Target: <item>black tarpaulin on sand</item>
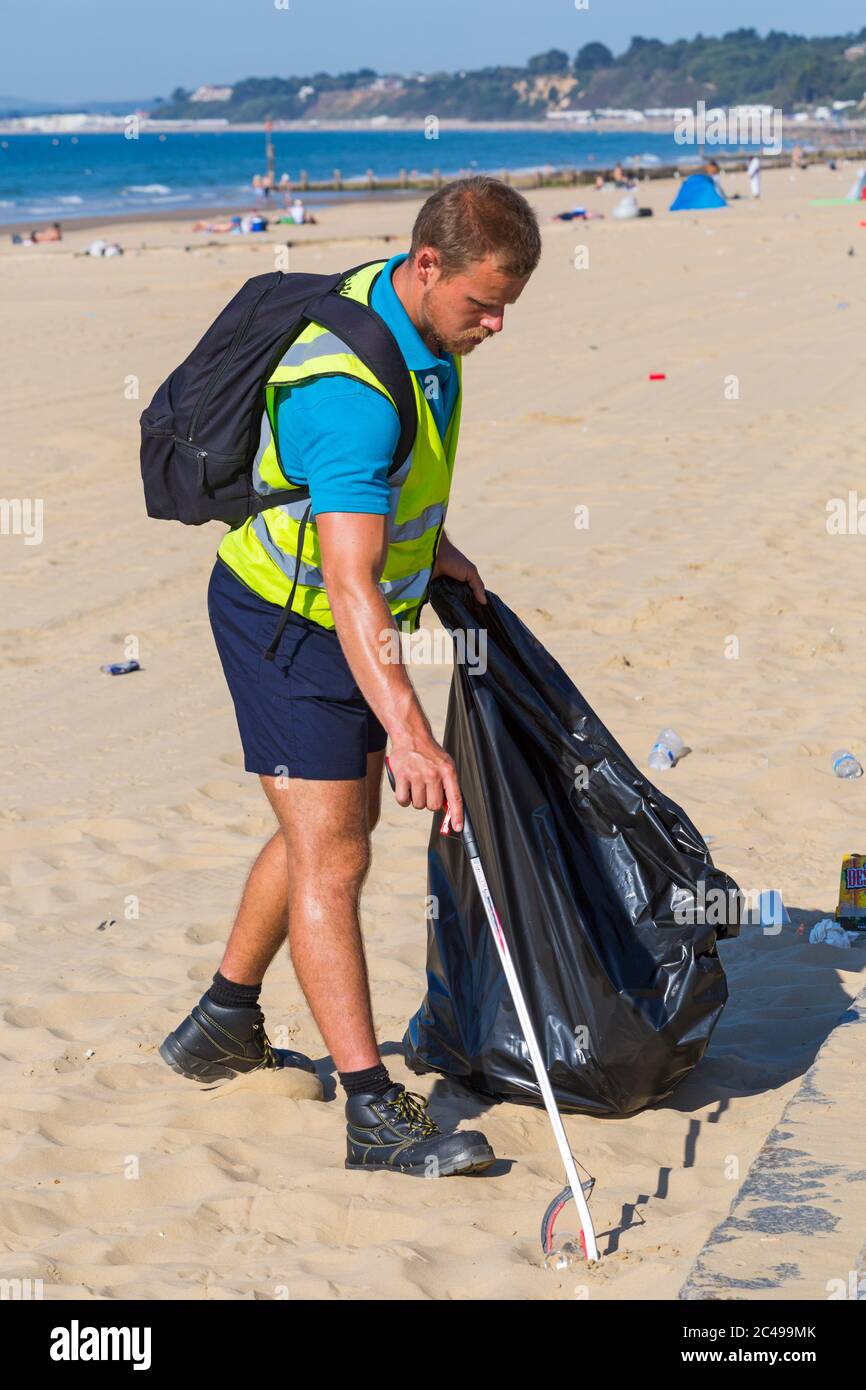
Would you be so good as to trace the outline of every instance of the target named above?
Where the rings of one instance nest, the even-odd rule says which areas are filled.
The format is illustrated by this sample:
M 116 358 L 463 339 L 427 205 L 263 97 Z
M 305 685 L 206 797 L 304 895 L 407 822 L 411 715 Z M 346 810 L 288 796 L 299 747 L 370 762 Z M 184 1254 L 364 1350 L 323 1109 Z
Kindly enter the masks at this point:
M 431 604 L 456 643 L 444 745 L 454 759 L 484 868 L 560 1108 L 600 1116 L 629 1115 L 666 1097 L 700 1060 L 727 998 L 726 978 L 716 950 L 716 938 L 737 935 L 737 912 L 702 911 L 702 904 L 737 903 L 737 885 L 713 865 L 708 848 L 687 815 L 641 774 L 549 653 L 508 607 L 488 590 L 488 605 L 478 604 L 464 583 L 442 578 L 432 585 Z M 450 1075 L 486 1097 L 539 1105 L 542 1101 L 468 860 L 458 837 L 439 833 L 443 814 L 435 813 L 429 847 L 428 990 L 402 1041 L 409 1069 Z

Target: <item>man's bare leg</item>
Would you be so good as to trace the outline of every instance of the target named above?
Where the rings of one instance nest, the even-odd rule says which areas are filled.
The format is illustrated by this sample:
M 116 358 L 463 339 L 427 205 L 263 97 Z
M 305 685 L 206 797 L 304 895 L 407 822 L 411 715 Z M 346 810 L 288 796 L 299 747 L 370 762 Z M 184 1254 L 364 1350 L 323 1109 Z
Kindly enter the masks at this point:
M 378 817 L 383 753 L 368 758 L 368 776 L 351 781 L 261 780 L 277 817 L 285 847 L 282 857 L 272 839 L 259 856 L 244 894 L 227 956 L 241 968 L 260 977 L 279 945 L 287 919 L 292 960 L 308 1004 L 346 1092 L 346 1167 L 437 1177 L 486 1169 L 496 1158 L 483 1133 L 477 1131 L 443 1132 L 426 1114 L 426 1102 L 390 1080 L 381 1059 L 374 1029 L 365 956 L 359 921 L 359 901 L 370 860 L 370 828 Z M 191 1015 L 164 1041 L 159 1054 L 185 1076 L 211 1081 L 276 1063 L 274 1055 L 249 1056 L 252 1034 L 237 1035 Z M 283 1065 L 315 1070 L 311 1060 L 293 1053 Z
M 260 985 L 266 971 L 286 937 L 287 928 L 288 879 L 285 840 L 281 830 L 277 830 L 260 852 L 249 874 L 228 943 L 219 970 L 224 978 L 238 984 Z
M 289 876 L 289 938 L 293 964 L 312 1013 L 337 1070 L 346 1073 L 377 1066 L 381 1062 L 374 1030 L 366 965 L 358 915 L 360 895 L 369 865 L 369 819 L 377 813 L 383 754 L 372 755 L 367 781 L 313 781 L 290 779 L 280 787 L 274 778 L 262 778 L 263 786 L 281 825 L 291 869 Z M 375 782 L 375 795 L 369 796 L 371 777 Z
M 269 966 L 287 937 L 289 885 L 289 874 L 285 832 L 280 827 L 263 848 L 250 871 L 227 946 L 219 970 L 224 978 L 238 984 L 260 984 Z M 369 753 L 366 786 L 368 827 L 371 832 L 379 817 L 384 752 Z M 271 801 L 266 783 L 274 783 L 274 778 L 261 778 L 263 785 Z

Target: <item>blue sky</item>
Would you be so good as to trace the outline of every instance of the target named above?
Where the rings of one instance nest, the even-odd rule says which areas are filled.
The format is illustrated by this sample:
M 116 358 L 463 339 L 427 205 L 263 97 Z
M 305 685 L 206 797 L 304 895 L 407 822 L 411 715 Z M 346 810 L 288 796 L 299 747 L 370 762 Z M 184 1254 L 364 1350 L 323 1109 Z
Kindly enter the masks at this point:
M 853 0 L 757 0 L 667 0 L 655 6 L 644 0 L 589 0 L 589 10 L 576 10 L 574 0 L 290 0 L 287 9 L 277 10 L 272 0 L 49 0 L 22 1 L 6 15 L 0 67 L 0 95 L 70 103 L 80 99 L 150 98 L 207 81 L 227 83 L 245 76 L 289 75 L 372 67 L 379 72 L 448 69 L 524 61 L 528 55 L 556 46 L 573 53 L 583 42 L 602 41 L 618 53 L 633 34 L 668 39 L 720 33 L 743 26 L 812 34 L 833 34 L 859 30 L 866 22 L 866 6 Z

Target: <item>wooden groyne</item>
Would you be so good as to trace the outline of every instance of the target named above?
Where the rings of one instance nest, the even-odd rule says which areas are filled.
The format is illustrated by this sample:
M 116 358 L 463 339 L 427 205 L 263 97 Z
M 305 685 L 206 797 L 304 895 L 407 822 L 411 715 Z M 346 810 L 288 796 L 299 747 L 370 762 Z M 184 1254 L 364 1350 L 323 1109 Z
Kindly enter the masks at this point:
M 297 178 L 274 186 L 271 193 L 344 192 L 372 192 L 427 191 L 434 190 L 458 175 L 441 173 L 438 167 L 425 174 L 403 170 L 396 176 L 381 177 L 369 168 L 365 175 L 344 178 L 339 168 L 334 170 L 331 179 L 311 179 L 303 169 Z M 587 186 L 594 184 L 598 178 L 612 175 L 614 166 L 594 166 L 588 167 L 563 167 L 513 171 L 506 169 L 489 171 L 517 189 Z M 683 177 L 698 170 L 699 165 L 667 164 L 636 166 L 624 160 L 619 163 L 629 178 L 645 181 Z M 849 146 L 802 153 L 800 165 L 824 164 L 829 160 L 866 160 L 866 146 Z M 710 147 L 701 158 L 717 160 L 723 173 L 746 171 L 753 152 L 727 156 Z M 763 170 L 796 167 L 789 150 L 777 155 L 761 155 Z

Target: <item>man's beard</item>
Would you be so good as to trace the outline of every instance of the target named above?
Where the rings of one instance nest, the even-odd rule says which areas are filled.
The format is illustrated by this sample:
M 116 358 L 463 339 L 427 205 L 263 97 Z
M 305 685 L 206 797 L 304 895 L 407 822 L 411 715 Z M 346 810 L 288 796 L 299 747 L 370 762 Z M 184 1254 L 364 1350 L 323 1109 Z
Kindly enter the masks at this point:
M 490 330 L 481 328 L 474 330 L 469 330 L 445 345 L 447 350 L 454 355 L 465 356 L 472 352 L 479 345 L 492 336 Z
M 425 307 L 428 327 L 436 337 L 441 351 L 460 356 L 468 355 L 482 342 L 492 335 L 489 329 L 481 327 L 450 336 L 442 331 L 439 326 L 437 313 L 428 302 Z

